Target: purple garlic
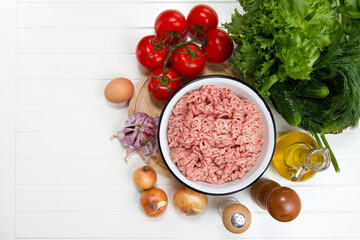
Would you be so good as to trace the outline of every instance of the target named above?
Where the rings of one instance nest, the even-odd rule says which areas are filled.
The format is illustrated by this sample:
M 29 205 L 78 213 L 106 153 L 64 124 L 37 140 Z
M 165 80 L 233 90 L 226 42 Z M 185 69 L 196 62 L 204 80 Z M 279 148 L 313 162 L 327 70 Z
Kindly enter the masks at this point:
M 157 128 L 159 117 L 156 116 L 152 117 L 144 113 L 137 112 L 137 113 L 131 115 L 125 122 L 125 126 L 123 130 L 118 132 L 117 136 L 120 142 L 123 146 L 127 147 L 125 160 L 132 152 L 136 150 L 140 150 L 144 157 L 146 162 L 148 162 L 151 156 L 156 156 L 157 151 L 158 147 L 157 136 Z

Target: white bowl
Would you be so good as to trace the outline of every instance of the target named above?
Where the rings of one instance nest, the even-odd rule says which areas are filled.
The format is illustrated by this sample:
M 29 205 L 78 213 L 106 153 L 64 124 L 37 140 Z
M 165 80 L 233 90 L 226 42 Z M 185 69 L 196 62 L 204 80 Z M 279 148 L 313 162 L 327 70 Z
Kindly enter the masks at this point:
M 253 90 L 250 86 L 238 79 L 225 76 L 212 75 L 198 78 L 186 84 L 176 91 L 167 103 L 162 112 L 160 117 L 158 133 L 159 146 L 160 152 L 170 172 L 182 183 L 193 190 L 203 193 L 213 195 L 224 195 L 237 192 L 249 186 L 254 182 L 265 172 L 271 161 L 274 151 L 276 140 L 276 131 L 273 117 L 269 107 L 264 99 Z M 175 105 L 181 97 L 190 91 L 198 89 L 203 85 L 215 85 L 221 88 L 226 88 L 231 90 L 239 97 L 251 100 L 258 108 L 261 114 L 263 143 L 261 148 L 261 152 L 254 166 L 240 179 L 239 179 L 221 184 L 211 184 L 206 182 L 196 181 L 192 181 L 188 179 L 179 171 L 177 166 L 172 161 L 170 158 L 170 151 L 167 138 L 168 124 L 168 120 Z

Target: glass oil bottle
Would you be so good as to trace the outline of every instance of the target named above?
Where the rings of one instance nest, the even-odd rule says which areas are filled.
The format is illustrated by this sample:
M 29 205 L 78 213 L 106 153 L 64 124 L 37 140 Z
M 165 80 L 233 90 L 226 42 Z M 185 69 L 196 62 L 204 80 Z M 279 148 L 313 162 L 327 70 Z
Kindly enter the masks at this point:
M 308 180 L 318 172 L 320 172 L 328 168 L 330 164 L 330 154 L 328 148 L 319 148 L 315 140 L 308 134 L 300 132 L 292 132 L 281 136 L 277 142 L 273 158 L 273 163 L 275 168 L 282 177 L 295 182 Z

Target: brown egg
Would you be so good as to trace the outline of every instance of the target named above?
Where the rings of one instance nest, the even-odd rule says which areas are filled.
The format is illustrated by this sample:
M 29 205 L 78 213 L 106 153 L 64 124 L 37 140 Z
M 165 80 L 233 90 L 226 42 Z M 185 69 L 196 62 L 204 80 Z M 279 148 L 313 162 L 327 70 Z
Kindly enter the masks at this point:
M 296 218 L 299 214 L 301 210 L 301 201 L 298 195 L 295 191 L 290 188 L 286 187 L 278 187 L 271 191 L 267 199 L 267 208 L 271 216 L 277 220 L 283 222 L 287 222 L 291 221 Z
M 109 102 L 114 103 L 120 103 L 124 102 L 128 100 L 133 96 L 134 90 L 134 86 L 132 82 L 129 79 L 125 78 L 115 78 L 109 82 L 105 88 L 104 93 L 105 97 Z

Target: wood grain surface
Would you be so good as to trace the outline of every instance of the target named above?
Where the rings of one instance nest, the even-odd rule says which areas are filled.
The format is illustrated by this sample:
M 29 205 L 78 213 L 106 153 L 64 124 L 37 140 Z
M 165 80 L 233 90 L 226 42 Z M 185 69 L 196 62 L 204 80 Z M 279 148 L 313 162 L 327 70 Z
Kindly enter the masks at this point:
M 197 239 L 232 240 L 240 238 L 246 240 L 265 240 L 284 239 L 289 240 L 360 239 L 360 228 L 356 227 L 360 219 L 360 147 L 360 129 L 347 129 L 341 134 L 327 137 L 340 165 L 341 173 L 335 173 L 332 167 L 305 182 L 295 183 L 282 178 L 271 165 L 263 176 L 295 190 L 302 199 L 302 211 L 296 220 L 288 223 L 278 222 L 252 200 L 248 189 L 228 196 L 237 199 L 250 210 L 252 217 L 250 229 L 238 236 L 227 231 L 222 223 L 218 208 L 226 197 L 220 196 L 208 196 L 208 206 L 202 215 L 187 217 L 177 211 L 171 200 L 180 184 L 177 180 L 159 174 L 155 186 L 163 189 L 168 196 L 169 204 L 164 215 L 157 219 L 147 218 L 142 212 L 138 202 L 141 192 L 133 183 L 132 173 L 145 163 L 138 153 L 130 154 L 127 164 L 123 161 L 127 150 L 116 141 L 110 141 L 110 137 L 123 127 L 128 115 L 128 104 L 114 107 L 104 99 L 104 88 L 111 79 L 118 77 L 130 78 L 136 86 L 147 71 L 137 63 L 135 51 L 137 43 L 143 36 L 153 34 L 154 20 L 160 12 L 166 9 L 178 9 L 186 17 L 192 7 L 200 3 L 208 5 L 217 11 L 220 25 L 231 20 L 231 15 L 236 7 L 241 15 L 245 13 L 237 0 L 53 0 L 0 0 L 0 107 L 1 111 L 0 126 L 0 240 L 126 240 L 151 240 L 158 239 L 191 240 Z M 276 129 L 279 135 L 300 129 L 288 125 L 274 110 Z

